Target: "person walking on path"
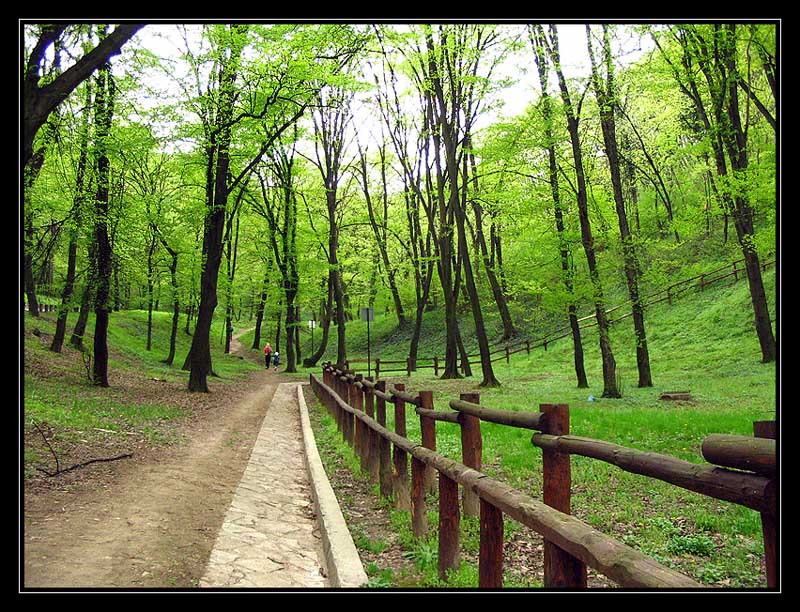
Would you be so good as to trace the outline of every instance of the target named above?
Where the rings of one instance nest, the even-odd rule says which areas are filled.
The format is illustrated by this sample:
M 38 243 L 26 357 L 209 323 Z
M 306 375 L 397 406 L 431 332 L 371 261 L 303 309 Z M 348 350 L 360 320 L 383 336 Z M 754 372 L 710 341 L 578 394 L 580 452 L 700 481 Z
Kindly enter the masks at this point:
M 268 341 L 264 349 L 265 363 L 265 369 L 269 369 L 271 362 L 272 351 L 272 347 L 270 345 Z
M 278 351 L 274 351 L 273 359 L 274 371 L 277 372 L 279 364 L 280 364 L 280 356 Z

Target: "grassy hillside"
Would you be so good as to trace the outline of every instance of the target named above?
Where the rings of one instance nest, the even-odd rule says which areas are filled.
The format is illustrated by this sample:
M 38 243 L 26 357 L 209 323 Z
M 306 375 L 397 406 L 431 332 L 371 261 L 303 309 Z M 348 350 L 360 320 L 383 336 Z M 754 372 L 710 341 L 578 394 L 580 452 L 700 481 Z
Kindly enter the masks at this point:
M 43 313 L 38 319 L 24 313 L 21 341 L 21 393 L 24 440 L 24 470 L 26 477 L 34 476 L 41 467 L 53 472 L 53 452 L 60 456 L 62 470 L 70 462 L 111 455 L 117 443 L 131 436 L 145 445 L 172 443 L 178 440 L 177 425 L 210 398 L 200 398 L 186 391 L 188 376 L 181 368 L 192 338 L 180 330 L 174 364 L 170 367 L 162 362 L 168 353 L 171 318 L 169 313 L 154 313 L 152 350 L 146 351 L 147 312 L 142 311 L 124 311 L 111 313 L 109 332 L 109 366 L 110 388 L 104 389 L 93 386 L 89 380 L 91 348 L 85 356 L 67 344 L 59 355 L 48 349 L 55 329 L 55 312 Z M 224 355 L 221 342 L 215 341 L 212 349 L 213 363 L 217 376 L 210 379 L 210 387 L 233 384 L 258 366 L 231 355 Z M 92 347 L 93 318 L 90 319 L 84 346 Z M 68 320 L 68 332 L 73 329 L 75 313 Z M 214 337 L 219 339 L 221 328 L 215 326 Z M 45 436 L 53 451 L 44 443 Z
M 647 328 L 654 387 L 638 389 L 634 338 L 631 318 L 612 326 L 612 343 L 622 382 L 622 399 L 602 399 L 602 374 L 596 330 L 584 330 L 584 344 L 590 389 L 577 389 L 573 367 L 571 341 L 568 337 L 547 347 L 513 355 L 508 365 L 503 359 L 493 364 L 502 386 L 496 389 L 480 389 L 480 365 L 472 378 L 445 381 L 434 378 L 432 370 L 422 370 L 410 376 L 387 377 L 388 382 L 405 382 L 407 390 L 432 390 L 437 409 L 448 410 L 447 401 L 465 392 L 480 393 L 482 405 L 511 410 L 537 410 L 540 403 L 567 403 L 570 407 L 572 433 L 705 464 L 699 450 L 705 436 L 714 433 L 753 435 L 753 421 L 775 419 L 778 393 L 776 364 L 761 364 L 747 284 L 730 279 L 702 292 L 690 292 L 670 305 L 662 302 L 647 311 Z M 765 586 L 761 524 L 757 512 L 635 475 L 591 459 L 577 457 L 573 459 L 573 513 L 603 531 L 710 586 L 744 588 Z M 536 496 L 541 496 L 541 452 L 530 444 L 530 432 L 484 423 L 482 427 L 484 471 Z M 371 325 L 372 355 L 402 357 L 408 346 L 391 319 L 380 318 Z M 426 318 L 420 355 L 441 353 L 443 326 L 440 312 L 431 312 Z M 437 426 L 437 450 L 456 460 L 461 460 L 457 427 Z M 365 354 L 366 332 L 364 323 L 354 322 L 348 325 L 349 355 Z M 671 402 L 658 399 L 663 391 L 690 390 L 692 401 Z M 765 272 L 765 282 L 775 318 L 775 268 Z M 411 417 L 408 424 L 410 438 L 420 440 L 419 422 Z M 409 530 L 409 517 L 396 516 L 398 531 Z M 468 571 L 463 586 L 474 584 Z M 517 586 L 539 586 L 535 580 Z M 390 409 L 389 428 L 394 427 Z
M 437 409 L 447 410 L 447 401 L 465 392 L 480 392 L 483 405 L 511 410 L 537 410 L 540 403 L 567 403 L 571 410 L 571 433 L 703 463 L 699 448 L 705 436 L 712 433 L 752 434 L 752 422 L 775 418 L 777 403 L 777 364 L 761 364 L 746 281 L 730 281 L 701 292 L 689 292 L 670 306 L 664 302 L 647 310 L 647 327 L 654 388 L 638 389 L 632 323 L 629 318 L 612 327 L 612 343 L 622 382 L 623 398 L 614 400 L 601 399 L 602 381 L 596 330 L 584 330 L 584 344 L 590 389 L 576 389 L 570 339 L 512 356 L 509 365 L 503 359 L 494 364 L 501 388 L 480 389 L 479 365 L 473 378 L 446 381 L 435 378 L 431 369 L 387 379 L 391 382 L 404 382 L 409 390 L 432 389 Z M 184 391 L 188 374 L 180 369 L 191 339 L 181 329 L 174 366 L 159 362 L 167 355 L 170 320 L 168 313 L 155 313 L 153 351 L 145 351 L 146 317 L 145 311 L 112 312 L 110 329 L 112 390 L 97 389 L 88 383 L 86 365 L 73 348 L 58 356 L 47 350 L 54 327 L 54 313 L 48 313 L 36 320 L 25 314 L 22 333 L 26 475 L 50 460 L 47 447 L 27 443 L 39 438 L 33 423 L 44 423 L 58 452 L 93 444 L 92 431 L 138 432 L 152 443 L 169 443 L 175 440 L 174 424 L 191 414 L 193 397 Z M 711 586 L 751 587 L 765 586 L 760 518 L 756 512 L 705 497 L 578 456 L 573 459 L 573 513 L 598 528 Z M 541 493 L 541 452 L 530 444 L 530 432 L 483 424 L 484 471 L 538 497 Z M 394 318 L 380 315 L 370 327 L 372 357 L 404 358 L 408 349 L 408 330 L 397 330 Z M 212 330 L 214 367 L 219 377 L 210 379 L 212 385 L 232 383 L 259 365 L 222 353 L 222 328 Z M 426 313 L 419 356 L 440 354 L 445 337 L 441 310 Z M 347 325 L 350 358 L 366 357 L 366 324 L 356 320 Z M 457 429 L 438 426 L 438 451 L 457 460 L 461 457 Z M 690 390 L 694 399 L 688 402 L 666 402 L 658 398 L 662 391 Z M 764 275 L 775 318 L 776 272 L 772 267 Z M 409 438 L 420 440 L 419 422 L 409 418 Z M 407 533 L 411 522 L 397 515 L 397 531 Z M 471 314 L 464 312 L 461 327 L 469 338 Z M 145 380 L 148 394 L 127 392 Z M 304 354 L 310 351 L 310 337 L 304 333 Z M 252 331 L 241 338 L 247 348 L 252 342 Z M 467 571 L 463 586 L 475 584 Z M 535 579 L 515 586 L 539 586 Z M 490 326 L 498 327 L 487 307 Z M 464 546 L 476 546 L 467 535 Z M 517 527 L 508 525 L 509 538 Z

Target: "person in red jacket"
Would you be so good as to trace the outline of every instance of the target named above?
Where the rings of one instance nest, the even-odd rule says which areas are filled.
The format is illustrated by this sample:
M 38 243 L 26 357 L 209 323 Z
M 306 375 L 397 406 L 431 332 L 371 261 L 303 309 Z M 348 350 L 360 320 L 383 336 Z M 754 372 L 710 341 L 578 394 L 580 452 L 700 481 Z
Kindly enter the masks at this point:
M 265 363 L 265 367 L 268 371 L 271 364 L 271 362 L 272 348 L 269 343 L 267 343 L 264 349 Z

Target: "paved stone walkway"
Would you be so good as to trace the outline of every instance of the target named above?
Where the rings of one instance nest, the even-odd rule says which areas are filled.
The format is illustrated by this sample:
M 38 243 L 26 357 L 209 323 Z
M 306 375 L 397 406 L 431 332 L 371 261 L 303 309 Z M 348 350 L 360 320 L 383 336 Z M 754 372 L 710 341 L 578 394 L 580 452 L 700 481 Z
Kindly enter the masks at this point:
M 320 528 L 315 514 L 303 445 L 297 396 L 299 383 L 283 383 L 278 386 L 265 417 L 248 465 L 227 512 L 203 577 L 200 582 L 201 588 L 323 588 L 331 586 L 326 575 Z

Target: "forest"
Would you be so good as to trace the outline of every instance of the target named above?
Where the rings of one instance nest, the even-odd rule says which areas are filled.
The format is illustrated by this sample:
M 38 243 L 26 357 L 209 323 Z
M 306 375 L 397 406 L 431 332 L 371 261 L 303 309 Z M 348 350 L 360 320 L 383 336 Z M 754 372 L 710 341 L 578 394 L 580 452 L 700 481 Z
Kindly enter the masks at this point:
M 591 315 L 596 319 L 604 398 L 618 398 L 621 392 L 607 309 L 623 304 L 634 330 L 638 387 L 652 387 L 659 367 L 649 356 L 646 295 L 675 281 L 741 259 L 751 301 L 743 327 L 752 328 L 761 351 L 752 358 L 767 364 L 778 359 L 775 321 L 762 277 L 765 262 L 779 255 L 778 87 L 779 23 L 766 21 L 685 23 L 120 23 L 21 23 L 20 304 L 33 318 L 46 308 L 59 313 L 50 351 L 73 345 L 88 354 L 93 385 L 108 387 L 108 331 L 120 309 L 172 313 L 171 344 L 147 347 L 188 372 L 188 390 L 207 393 L 214 370 L 210 345 L 221 340 L 229 347 L 235 329 L 254 320 L 254 350 L 269 341 L 279 348 L 287 372 L 360 357 L 349 347 L 347 330 L 367 307 L 403 331 L 405 358 L 417 361 L 423 317 L 440 310 L 444 327 L 441 378 L 460 378 L 465 354 L 480 354 L 474 375 L 483 387 L 501 386 L 489 356 L 493 343 L 570 327 L 575 385 L 588 387 L 580 318 Z M 177 334 L 192 335 L 188 354 L 176 354 Z M 212 337 L 212 322 L 222 320 L 225 338 Z M 314 321 L 313 350 L 302 350 Z

